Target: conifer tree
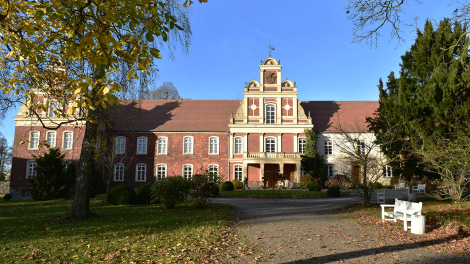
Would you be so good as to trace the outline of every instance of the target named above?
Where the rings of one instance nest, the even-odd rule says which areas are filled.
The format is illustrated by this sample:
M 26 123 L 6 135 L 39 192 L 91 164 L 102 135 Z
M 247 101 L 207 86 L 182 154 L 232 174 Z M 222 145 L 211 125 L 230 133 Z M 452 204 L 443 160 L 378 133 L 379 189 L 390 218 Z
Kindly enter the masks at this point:
M 380 106 L 373 118 L 368 118 L 370 129 L 374 131 L 384 153 L 389 157 L 399 157 L 391 164 L 395 175 L 400 175 L 406 178 L 421 174 L 422 155 L 416 154 L 418 150 L 425 149 L 436 143 L 436 139 L 451 137 L 462 128 L 463 123 L 468 117 L 470 106 L 469 87 L 470 73 L 467 69 L 470 61 L 469 56 L 469 39 L 466 33 L 467 27 L 458 23 L 451 24 L 449 20 L 445 19 L 440 22 L 438 29 L 434 29 L 431 22 L 427 21 L 423 31 L 417 30 L 417 37 L 415 42 L 402 58 L 401 69 L 398 77 L 393 72 L 389 75 L 385 89 L 381 79 L 378 86 L 380 93 Z

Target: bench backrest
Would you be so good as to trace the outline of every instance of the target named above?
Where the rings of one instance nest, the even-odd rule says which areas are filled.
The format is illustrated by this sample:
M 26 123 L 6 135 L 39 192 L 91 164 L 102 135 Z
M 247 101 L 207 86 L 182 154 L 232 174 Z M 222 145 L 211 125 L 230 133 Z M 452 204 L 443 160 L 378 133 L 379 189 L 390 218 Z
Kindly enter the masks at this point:
M 400 199 L 395 199 L 395 205 L 394 210 L 395 212 L 414 211 L 421 212 L 422 208 L 422 202 L 418 203 L 411 202 L 399 200 Z
M 418 184 L 418 189 L 425 189 L 426 184 Z

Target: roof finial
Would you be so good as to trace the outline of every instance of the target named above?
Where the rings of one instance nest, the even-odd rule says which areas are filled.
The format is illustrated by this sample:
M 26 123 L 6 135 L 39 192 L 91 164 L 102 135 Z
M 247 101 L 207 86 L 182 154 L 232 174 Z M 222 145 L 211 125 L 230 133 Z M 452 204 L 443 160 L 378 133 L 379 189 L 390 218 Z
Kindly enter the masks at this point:
M 247 82 L 245 80 L 245 88 L 247 86 Z
M 311 118 L 310 114 L 310 110 L 308 113 L 308 118 Z
M 233 118 L 233 110 L 231 113 L 231 118 Z
M 267 47 L 269 50 L 269 57 L 271 57 L 271 51 L 276 49 L 272 46 L 271 45 L 271 37 L 270 40 L 269 46 L 264 46 Z
M 294 81 L 294 87 L 296 87 L 296 81 Z

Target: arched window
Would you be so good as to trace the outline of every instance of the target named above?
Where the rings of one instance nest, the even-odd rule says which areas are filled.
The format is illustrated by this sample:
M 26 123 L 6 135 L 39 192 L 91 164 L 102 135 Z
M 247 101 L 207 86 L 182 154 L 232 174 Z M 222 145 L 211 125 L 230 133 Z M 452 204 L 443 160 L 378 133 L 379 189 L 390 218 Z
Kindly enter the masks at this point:
M 157 153 L 160 154 L 167 154 L 168 146 L 168 138 L 166 137 L 159 137 L 158 140 L 158 146 Z
M 266 105 L 266 123 L 269 124 L 274 124 L 276 119 L 275 107 L 274 105 Z
M 73 145 L 73 132 L 69 131 L 65 131 L 63 135 L 63 149 L 72 149 Z
M 242 181 L 243 179 L 243 169 L 242 165 L 235 165 L 234 170 L 234 180 L 237 180 Z
M 266 152 L 276 152 L 276 138 L 273 138 L 269 137 L 265 139 L 265 146 Z
M 193 152 L 193 145 L 194 145 L 193 141 L 193 137 L 187 136 L 188 137 L 184 137 L 184 148 L 183 153 L 188 154 L 192 154 Z
M 241 137 L 236 137 L 235 140 L 235 154 L 242 154 L 243 152 L 243 138 Z
M 216 180 L 218 178 L 219 174 L 219 166 L 217 165 L 209 165 L 208 170 L 210 180 Z
M 39 144 L 40 132 L 38 131 L 34 131 L 30 132 L 30 140 L 29 149 L 39 149 Z
M 147 141 L 148 141 L 147 137 L 141 137 L 137 138 L 137 146 L 138 144 L 137 150 L 137 154 L 147 154 Z
M 136 181 L 146 181 L 146 164 L 137 164 L 136 167 Z
M 299 138 L 298 140 L 299 152 L 302 154 L 304 154 L 306 150 L 306 138 Z
M 120 163 L 114 165 L 114 181 L 123 181 L 124 179 L 124 164 Z
M 163 164 L 158 164 L 157 167 L 157 181 L 160 181 L 166 179 L 167 175 L 167 165 Z
M 115 140 L 115 153 L 118 154 L 124 154 L 125 150 L 126 138 L 124 137 L 117 137 Z
M 27 167 L 26 178 L 31 178 L 36 176 L 37 174 L 37 170 L 36 172 L 37 165 L 36 161 L 28 161 L 27 163 Z
M 49 148 L 55 148 L 56 146 L 56 132 L 54 131 L 50 131 L 48 132 L 47 133 L 47 143 L 49 144 Z
M 333 153 L 333 146 L 332 141 L 328 140 L 325 140 L 324 143 L 324 151 L 325 155 L 332 155 Z
M 187 165 L 183 165 L 183 178 L 186 179 L 191 179 L 193 175 L 193 165 L 189 164 L 185 164 Z
M 210 137 L 209 140 L 209 154 L 219 154 L 219 138 L 217 137 Z

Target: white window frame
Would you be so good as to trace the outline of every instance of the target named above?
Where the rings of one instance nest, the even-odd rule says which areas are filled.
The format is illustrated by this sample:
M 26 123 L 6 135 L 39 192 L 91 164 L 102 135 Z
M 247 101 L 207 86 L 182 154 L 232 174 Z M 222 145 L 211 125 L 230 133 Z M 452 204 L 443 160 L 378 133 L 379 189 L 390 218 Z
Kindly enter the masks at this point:
M 243 137 L 235 137 L 234 140 L 234 154 L 243 154 Z
M 301 163 L 300 172 L 301 175 L 305 175 L 306 173 L 305 166 L 302 164 Z
M 183 139 L 183 154 L 193 154 L 194 152 L 194 137 L 192 136 L 185 136 Z M 188 139 L 189 141 L 186 140 Z M 187 145 L 188 144 L 190 145 Z
M 30 196 L 30 190 L 28 189 L 23 189 L 20 194 L 21 198 L 29 198 Z
M 26 177 L 27 179 L 32 178 L 36 176 L 37 176 L 37 162 L 33 160 L 29 160 L 27 163 L 26 172 Z
M 114 165 L 114 170 L 113 168 L 114 173 L 113 177 L 113 181 L 124 181 L 124 172 L 125 168 L 123 163 L 117 163 L 115 164 Z M 121 172 L 120 177 L 121 178 L 117 178 L 117 172 Z M 119 170 L 117 170 L 118 167 L 122 169 L 122 170 L 117 171 Z
M 191 164 L 184 164 L 182 167 L 182 174 L 184 179 L 192 179 L 193 175 L 193 165 Z M 187 171 L 189 171 L 189 175 L 188 176 Z
M 393 175 L 392 167 L 389 165 L 385 165 L 384 177 L 388 177 L 387 178 L 394 176 Z
M 210 136 L 212 137 L 209 137 L 209 154 L 214 155 L 218 155 L 219 153 L 219 137 L 214 136 Z M 215 141 L 213 144 L 213 140 Z
M 157 164 L 156 169 L 156 180 L 158 181 L 165 180 L 167 177 L 167 165 L 165 164 Z M 163 175 L 161 175 L 161 172 L 163 172 Z M 162 168 L 163 168 L 163 170 L 159 169 Z
M 57 117 L 57 116 L 54 112 L 54 110 L 59 110 L 59 102 L 55 100 L 52 100 L 49 105 L 48 117 Z M 53 105 L 56 105 L 56 108 L 53 109 Z
M 358 140 L 357 142 L 357 146 L 358 150 L 361 154 L 365 154 L 365 147 L 366 149 L 365 141 L 363 140 Z
M 65 149 L 73 149 L 73 141 L 74 135 L 73 131 L 64 131 L 63 133 L 62 148 Z M 71 134 L 71 140 L 70 147 L 69 147 L 65 144 L 67 143 L 66 140 L 66 134 L 69 133 Z
M 304 137 L 299 137 L 298 140 L 298 148 L 299 146 L 298 151 L 299 153 L 304 154 L 306 151 L 306 138 Z
M 233 179 L 236 180 L 243 181 L 243 166 L 239 164 L 235 165 L 234 166 L 234 175 Z
M 324 142 L 324 151 L 325 155 L 333 155 L 333 143 L 330 139 L 326 139 Z
M 126 137 L 120 136 L 115 138 L 115 153 L 118 154 L 123 154 L 125 153 L 126 141 Z
M 276 106 L 273 104 L 268 104 L 265 106 L 266 112 L 266 124 L 275 124 L 276 122 Z M 269 113 L 273 112 L 271 113 L 273 113 L 273 120 L 270 119 Z M 273 107 L 273 111 L 268 110 L 268 107 Z
M 327 177 L 334 177 L 334 165 L 332 164 L 328 164 L 327 167 Z
M 212 180 L 218 179 L 220 173 L 219 166 L 220 165 L 214 164 L 210 164 L 208 167 L 209 176 L 211 179 Z M 215 167 L 215 171 L 214 173 L 214 169 Z M 212 172 L 212 176 L 211 178 L 211 174 Z M 214 175 L 215 177 L 215 178 L 213 177 Z
M 34 150 L 35 149 L 39 149 L 40 133 L 40 131 L 30 131 L 30 137 L 28 149 Z M 35 143 L 33 140 L 33 134 L 34 134 L 37 133 L 37 140 Z M 33 144 L 34 143 L 36 144 Z
M 48 131 L 46 134 L 46 138 L 47 142 L 49 145 L 49 149 L 56 148 L 57 134 L 55 131 Z M 49 135 L 53 135 L 52 134 L 54 135 L 53 141 L 53 145 L 51 140 L 50 142 L 49 140 Z
M 273 153 L 277 152 L 277 138 L 273 137 L 266 137 L 265 140 L 265 152 L 268 152 Z M 274 146 L 274 151 L 268 151 L 268 140 L 272 140 L 274 141 L 273 143 L 269 143 L 270 145 L 273 144 Z
M 146 164 L 142 163 L 140 163 L 136 165 L 136 172 L 135 181 L 138 182 L 145 182 L 146 180 L 146 172 L 147 172 L 146 168 L 147 168 Z
M 137 138 L 137 154 L 147 154 L 148 140 L 148 138 L 144 136 L 142 136 Z M 141 148 L 141 140 L 145 142 L 143 143 Z
M 157 154 L 163 155 L 167 155 L 168 153 L 168 138 L 166 137 L 158 137 L 157 141 Z

